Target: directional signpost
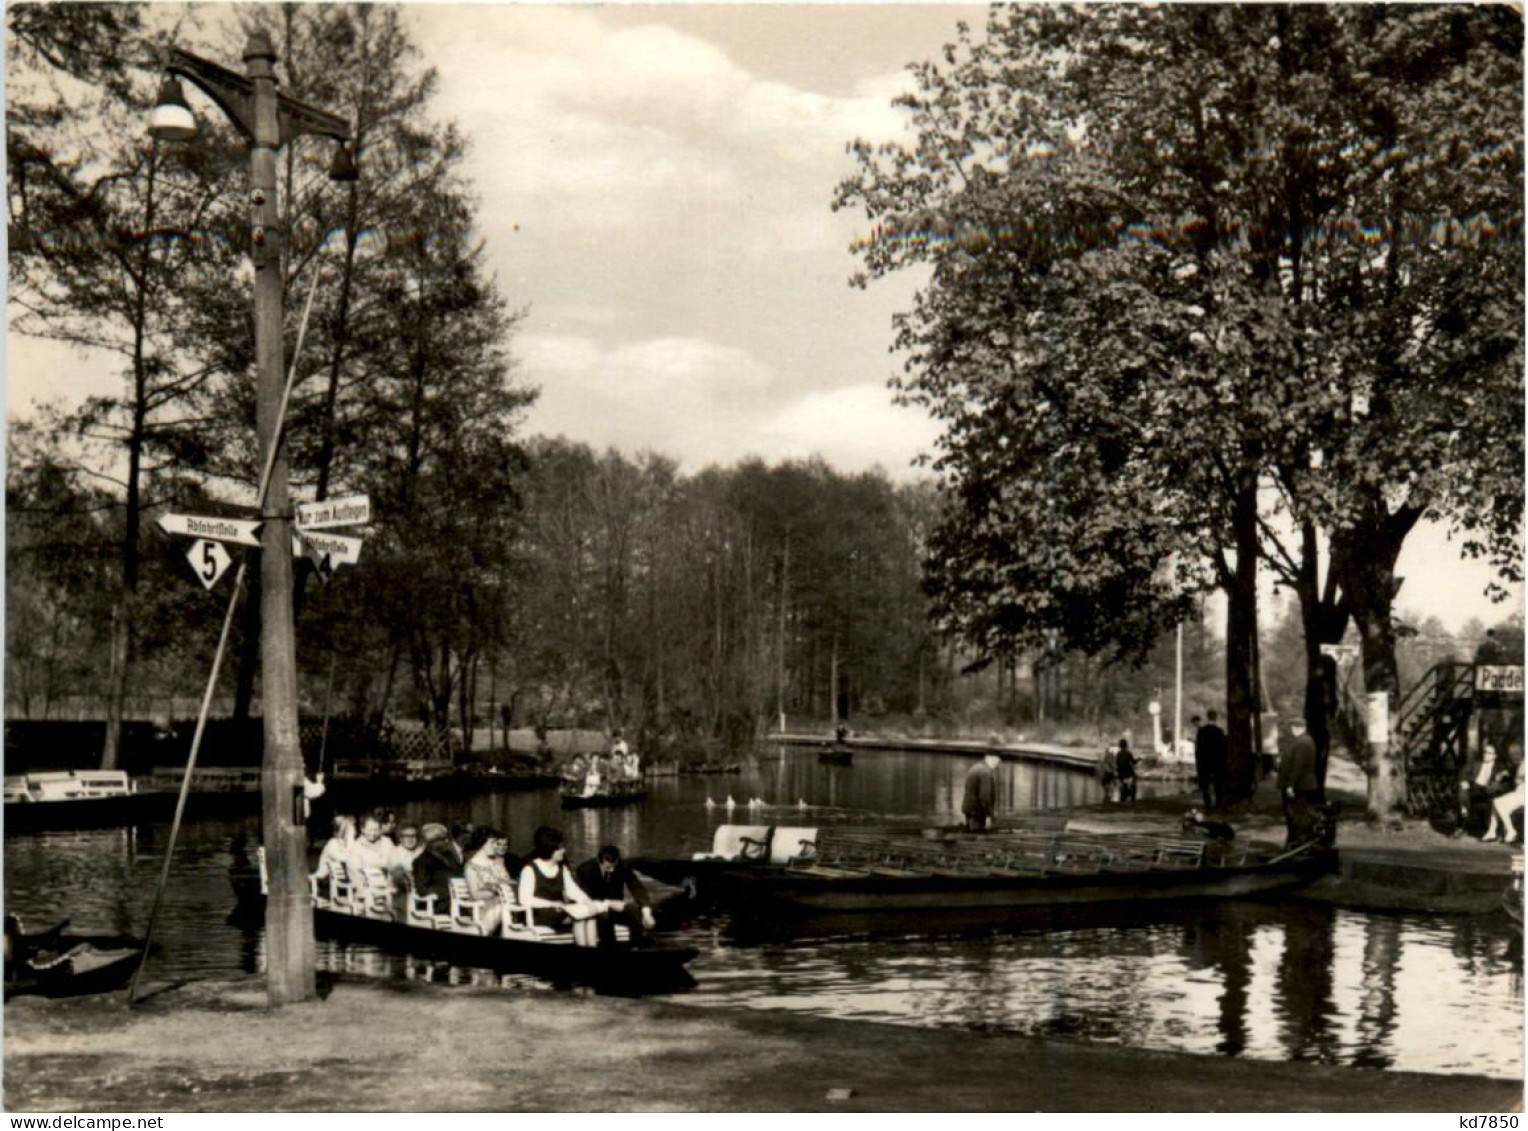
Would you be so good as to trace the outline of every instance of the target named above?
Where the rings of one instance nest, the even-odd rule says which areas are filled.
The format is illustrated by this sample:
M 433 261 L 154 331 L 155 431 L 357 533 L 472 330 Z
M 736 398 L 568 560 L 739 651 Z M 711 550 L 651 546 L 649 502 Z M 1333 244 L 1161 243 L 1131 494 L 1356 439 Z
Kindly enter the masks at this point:
M 369 523 L 371 519 L 370 503 L 367 494 L 341 498 L 331 499 L 309 504 L 300 504 L 296 509 L 296 523 L 299 529 L 314 529 L 363 524 Z
M 306 553 L 313 562 L 320 576 L 326 580 L 336 566 L 343 565 L 353 565 L 358 561 L 362 545 L 362 539 L 347 536 L 326 534 L 310 530 L 301 529 L 294 533 L 293 544 L 294 556 L 301 557 Z
M 362 538 L 326 532 L 328 528 L 365 524 L 371 521 L 370 497 L 363 494 L 297 505 L 292 545 L 294 557 L 309 556 L 322 580 L 327 581 L 337 566 L 357 564 L 362 547 Z M 167 533 L 197 538 L 188 555 L 200 581 L 210 590 L 227 569 L 232 559 L 221 544 L 227 542 L 259 547 L 262 523 L 258 520 L 174 514 L 160 516 L 157 524 Z
M 256 547 L 260 546 L 260 531 L 262 524 L 257 520 L 235 519 L 176 514 L 164 514 L 158 521 L 159 526 L 167 533 L 241 544 Z

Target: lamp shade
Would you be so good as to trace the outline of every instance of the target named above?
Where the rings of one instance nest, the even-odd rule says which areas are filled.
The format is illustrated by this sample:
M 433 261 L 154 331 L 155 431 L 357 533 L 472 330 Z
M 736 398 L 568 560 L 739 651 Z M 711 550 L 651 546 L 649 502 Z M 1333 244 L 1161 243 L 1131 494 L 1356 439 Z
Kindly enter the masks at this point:
M 337 182 L 353 182 L 358 180 L 358 170 L 349 142 L 339 142 L 336 147 L 329 170 L 330 179 Z
M 184 141 L 194 137 L 197 131 L 195 118 L 186 102 L 179 79 L 172 75 L 166 77 L 161 86 L 150 119 L 149 132 L 154 138 L 165 141 Z

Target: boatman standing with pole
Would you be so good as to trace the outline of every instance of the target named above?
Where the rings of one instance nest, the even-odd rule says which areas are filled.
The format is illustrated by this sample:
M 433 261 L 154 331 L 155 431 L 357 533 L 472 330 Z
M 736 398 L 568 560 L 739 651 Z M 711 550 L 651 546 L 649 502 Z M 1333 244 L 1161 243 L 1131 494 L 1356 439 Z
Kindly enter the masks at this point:
M 995 771 L 1001 759 L 996 752 L 988 752 L 984 758 L 970 769 L 966 777 L 962 809 L 966 822 L 967 831 L 975 832 L 986 831 L 990 826 L 995 813 L 996 801 Z

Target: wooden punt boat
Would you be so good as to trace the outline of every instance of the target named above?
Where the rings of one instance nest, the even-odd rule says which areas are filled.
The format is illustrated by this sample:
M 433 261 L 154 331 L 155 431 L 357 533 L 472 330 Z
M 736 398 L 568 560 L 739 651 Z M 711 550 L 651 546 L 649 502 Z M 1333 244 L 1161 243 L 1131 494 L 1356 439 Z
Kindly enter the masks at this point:
M 564 809 L 614 807 L 639 802 L 645 799 L 649 794 L 645 788 L 612 792 L 598 792 L 591 794 L 563 791 L 561 803 Z
M 6 924 L 4 998 L 28 994 L 52 997 L 76 996 L 117 990 L 130 978 L 144 949 L 143 941 L 125 936 L 80 936 L 67 933 L 68 920 L 42 932 L 26 935 L 9 915 Z
M 349 906 L 314 905 L 314 930 L 318 937 L 374 946 L 388 952 L 503 972 L 523 972 L 545 977 L 557 984 L 581 984 L 620 994 L 684 988 L 694 983 L 684 966 L 698 955 L 697 949 L 668 945 L 589 947 L 575 945 L 569 935 L 516 930 L 487 935 L 475 926 L 471 908 L 454 906 L 430 926 L 412 919 L 401 921 L 388 914 L 370 914 L 359 899 Z M 250 924 L 263 922 L 266 898 L 257 865 L 229 869 L 237 904 L 231 920 Z
M 102 828 L 171 820 L 177 802 L 179 789 L 140 790 L 124 771 L 60 771 L 5 776 L 4 819 L 7 832 L 26 832 L 53 829 Z M 258 810 L 261 795 L 258 790 L 191 791 L 187 798 L 187 815 L 209 816 Z
M 1247 897 L 1298 887 L 1333 869 L 1336 851 L 1312 843 L 1288 851 L 1269 845 L 1229 845 L 1151 835 L 1068 833 L 1042 830 L 973 834 L 932 832 L 929 836 L 889 835 L 882 830 L 832 829 L 764 829 L 764 840 L 724 825 L 715 848 L 735 841 L 739 851 L 691 861 L 635 861 L 633 866 L 658 879 L 706 896 L 732 912 L 760 918 L 786 918 L 821 914 L 994 912 L 1001 913 L 1072 906 L 1163 900 L 1214 899 Z

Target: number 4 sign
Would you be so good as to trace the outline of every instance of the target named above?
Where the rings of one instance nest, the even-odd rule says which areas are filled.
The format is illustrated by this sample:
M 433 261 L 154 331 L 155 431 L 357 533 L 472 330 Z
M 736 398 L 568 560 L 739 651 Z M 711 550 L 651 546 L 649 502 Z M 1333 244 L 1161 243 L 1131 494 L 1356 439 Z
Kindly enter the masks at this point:
M 207 539 L 199 539 L 191 546 L 187 556 L 204 587 L 210 591 L 231 564 L 231 558 L 220 542 Z

